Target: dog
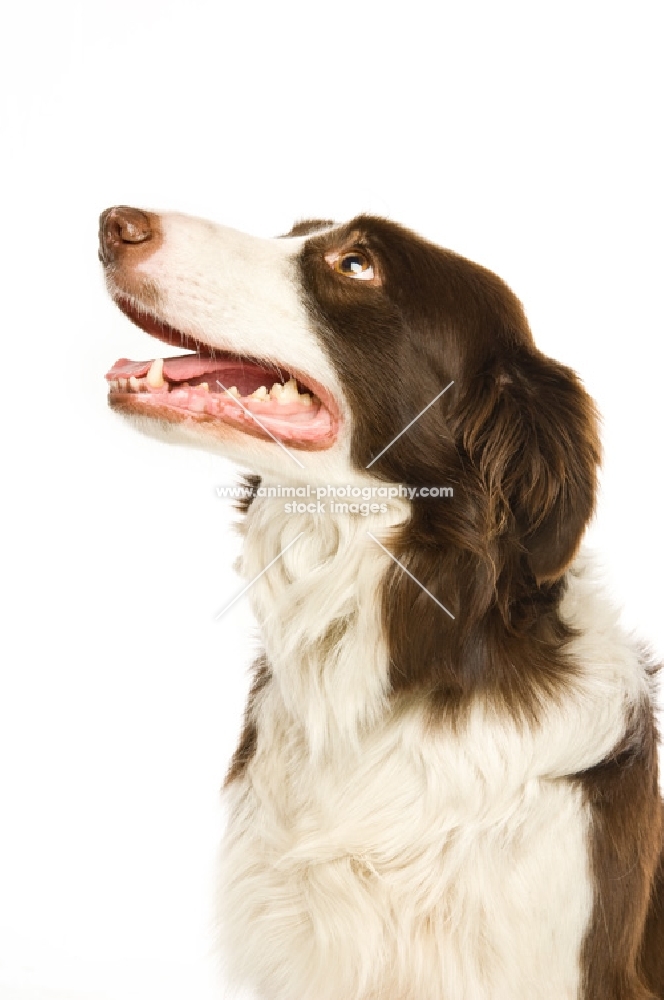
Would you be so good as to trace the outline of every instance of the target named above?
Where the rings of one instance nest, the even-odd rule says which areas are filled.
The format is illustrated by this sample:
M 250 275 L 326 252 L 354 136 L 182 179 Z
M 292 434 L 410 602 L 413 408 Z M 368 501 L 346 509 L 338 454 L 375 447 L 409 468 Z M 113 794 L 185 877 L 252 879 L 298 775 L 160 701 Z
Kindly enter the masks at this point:
M 107 374 L 110 406 L 138 423 L 217 450 L 252 473 L 246 481 L 241 568 L 265 646 L 255 669 L 242 734 L 224 784 L 229 816 L 220 875 L 220 939 L 230 981 L 266 1000 L 650 1000 L 664 997 L 664 853 L 652 658 L 622 632 L 581 540 L 594 508 L 600 450 L 596 409 L 575 373 L 537 350 L 520 301 L 494 273 L 385 219 L 363 215 L 343 225 L 320 219 L 298 223 L 286 236 L 264 240 L 198 219 L 119 206 L 101 214 L 99 251 L 109 292 L 124 314 L 154 338 L 194 353 L 142 362 L 120 359 Z M 309 500 L 330 488 L 337 501 Z

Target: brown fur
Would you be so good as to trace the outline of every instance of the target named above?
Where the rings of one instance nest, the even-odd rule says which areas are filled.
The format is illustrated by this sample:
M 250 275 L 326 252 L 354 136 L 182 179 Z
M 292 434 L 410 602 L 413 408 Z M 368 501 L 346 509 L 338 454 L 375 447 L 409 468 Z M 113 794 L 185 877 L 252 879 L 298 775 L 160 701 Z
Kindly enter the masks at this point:
M 256 492 L 260 485 L 261 481 L 261 477 L 253 474 L 246 474 L 241 477 L 241 484 L 248 491 L 252 491 L 236 501 L 235 507 L 239 514 L 245 514 L 248 510 L 251 504 L 255 498 Z
M 294 224 L 289 232 L 283 237 L 296 237 L 310 235 L 318 230 L 327 228 L 334 225 L 333 221 L 329 220 L 313 219 L 309 219 L 300 221 Z
M 593 509 L 600 450 L 594 404 L 573 372 L 537 351 L 520 302 L 496 275 L 385 220 L 362 217 L 345 227 L 310 238 L 302 257 L 302 272 L 310 309 L 348 393 L 356 424 L 353 453 L 357 466 L 364 467 L 453 379 L 455 384 L 372 466 L 373 474 L 417 487 L 444 482 L 454 487 L 454 501 L 417 500 L 411 520 L 393 539 L 392 552 L 454 616 L 454 621 L 396 566 L 390 570 L 384 591 L 384 619 L 390 645 L 393 690 L 428 689 L 438 703 L 467 698 L 480 691 L 499 697 L 513 710 L 535 715 L 543 694 L 551 694 L 573 668 L 564 655 L 569 632 L 558 616 L 564 571 L 573 558 Z M 351 234 L 355 245 L 373 261 L 383 277 L 380 287 L 344 280 L 321 261 L 325 253 L 347 245 Z
M 239 777 L 240 777 L 256 752 L 257 736 L 257 731 L 254 717 L 255 703 L 260 692 L 270 680 L 271 672 L 265 656 L 261 655 L 253 665 L 253 680 L 247 703 L 240 740 L 232 759 L 224 781 L 224 787 L 226 787 Z
M 591 857 L 595 894 L 593 918 L 584 943 L 582 961 L 585 974 L 583 1000 L 650 1000 L 664 996 L 663 958 L 656 950 L 664 934 L 664 923 L 653 908 L 650 915 L 648 939 L 644 941 L 644 932 L 655 874 L 662 846 L 662 807 L 659 800 L 656 732 L 651 706 L 643 706 L 641 713 L 633 722 L 622 743 L 607 760 L 578 776 L 591 810 Z
M 664 802 L 661 807 L 660 828 L 660 846 L 659 863 L 652 886 L 650 904 L 642 946 L 640 960 L 644 980 L 659 1000 L 664 999 Z

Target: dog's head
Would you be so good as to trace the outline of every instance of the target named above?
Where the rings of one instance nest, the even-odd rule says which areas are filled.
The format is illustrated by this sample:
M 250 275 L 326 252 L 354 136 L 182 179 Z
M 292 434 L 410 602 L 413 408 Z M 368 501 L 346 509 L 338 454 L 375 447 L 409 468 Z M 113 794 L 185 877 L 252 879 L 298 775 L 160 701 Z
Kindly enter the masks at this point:
M 455 490 L 453 502 L 418 498 L 400 553 L 429 578 L 413 553 L 434 545 L 456 579 L 458 604 L 492 603 L 505 580 L 502 616 L 508 619 L 517 577 L 539 587 L 558 580 L 573 557 L 593 509 L 599 448 L 594 407 L 574 373 L 538 352 L 519 301 L 495 274 L 384 219 L 362 215 L 344 226 L 317 220 L 296 225 L 286 237 L 263 240 L 195 218 L 119 207 L 102 213 L 99 248 L 110 292 L 127 317 L 161 341 L 195 352 L 163 363 L 118 361 L 109 373 L 111 406 L 128 414 L 180 427 L 188 436 L 220 447 L 226 454 L 258 472 L 307 479 L 342 481 L 349 476 L 421 486 L 448 484 Z M 471 585 L 464 568 L 466 556 L 474 578 Z

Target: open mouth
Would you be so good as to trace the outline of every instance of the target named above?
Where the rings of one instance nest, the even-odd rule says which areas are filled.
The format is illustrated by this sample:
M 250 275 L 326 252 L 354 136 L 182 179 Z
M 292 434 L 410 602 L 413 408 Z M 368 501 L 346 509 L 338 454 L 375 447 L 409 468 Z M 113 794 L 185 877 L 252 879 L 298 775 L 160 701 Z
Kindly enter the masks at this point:
M 139 312 L 126 299 L 116 299 L 118 306 L 135 324 L 154 337 L 173 346 L 192 348 L 193 354 L 139 361 L 119 359 L 106 375 L 110 387 L 109 402 L 117 408 L 175 422 L 216 423 L 232 426 L 248 434 L 269 440 L 274 439 L 297 448 L 316 450 L 330 447 L 336 438 L 339 424 L 337 407 L 327 391 L 307 376 L 271 363 L 212 348 L 145 313 Z

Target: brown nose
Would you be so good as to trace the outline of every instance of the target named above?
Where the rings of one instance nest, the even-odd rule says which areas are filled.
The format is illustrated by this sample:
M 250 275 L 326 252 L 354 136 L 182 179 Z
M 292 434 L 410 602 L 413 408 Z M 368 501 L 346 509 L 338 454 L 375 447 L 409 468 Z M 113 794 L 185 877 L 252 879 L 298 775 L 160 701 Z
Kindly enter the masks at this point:
M 123 251 L 131 245 L 141 244 L 151 240 L 153 234 L 148 216 L 143 212 L 137 209 L 125 206 L 115 206 L 103 212 L 100 217 L 99 232 L 99 259 L 106 264 L 115 262 Z

